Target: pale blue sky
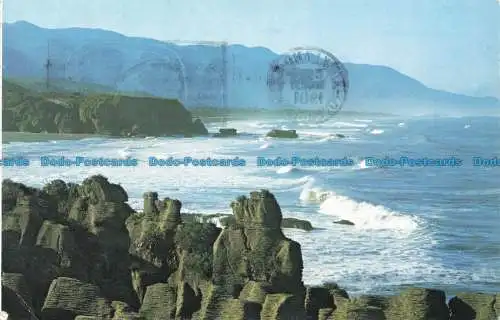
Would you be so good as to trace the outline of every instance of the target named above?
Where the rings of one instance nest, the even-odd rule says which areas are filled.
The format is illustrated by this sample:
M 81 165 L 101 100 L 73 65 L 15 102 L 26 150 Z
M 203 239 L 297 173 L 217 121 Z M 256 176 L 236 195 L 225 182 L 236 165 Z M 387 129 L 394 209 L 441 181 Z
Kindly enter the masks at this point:
M 344 61 L 360 63 L 387 65 L 413 77 L 432 87 L 461 93 L 500 96 L 499 62 L 500 42 L 500 6 L 496 0 L 255 0 L 146 0 L 140 1 L 118 0 L 4 0 L 5 21 L 25 20 L 43 27 L 95 27 L 112 30 L 128 35 L 149 37 L 161 40 L 175 39 L 225 41 L 253 46 L 264 46 L 279 52 L 293 47 L 307 45 L 318 46 L 330 51 Z

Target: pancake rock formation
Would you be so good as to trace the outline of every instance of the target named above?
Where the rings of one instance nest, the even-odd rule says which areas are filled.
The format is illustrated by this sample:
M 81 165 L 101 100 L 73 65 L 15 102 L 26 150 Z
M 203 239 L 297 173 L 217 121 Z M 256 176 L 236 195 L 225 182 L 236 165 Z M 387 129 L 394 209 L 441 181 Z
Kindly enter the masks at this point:
M 233 212 L 230 221 L 221 228 L 212 223 L 181 214 L 182 202 L 169 198 L 160 199 L 156 192 L 144 192 L 144 210 L 136 213 L 127 203 L 128 195 L 121 186 L 110 182 L 102 175 L 88 177 L 80 185 L 56 179 L 39 190 L 10 180 L 3 180 L 2 197 L 2 235 L 3 239 L 2 280 L 3 310 L 9 314 L 9 319 L 89 320 L 106 319 L 149 319 L 250 320 L 255 319 L 310 320 L 428 320 L 492 320 L 500 316 L 500 295 L 473 293 L 457 294 L 447 305 L 444 291 L 410 287 L 396 296 L 371 296 L 349 297 L 348 293 L 333 283 L 312 287 L 305 286 L 302 280 L 303 263 L 300 244 L 287 238 L 282 232 L 283 220 L 281 209 L 274 195 L 265 189 L 239 197 L 229 205 Z M 306 227 L 303 222 L 290 220 L 291 225 Z

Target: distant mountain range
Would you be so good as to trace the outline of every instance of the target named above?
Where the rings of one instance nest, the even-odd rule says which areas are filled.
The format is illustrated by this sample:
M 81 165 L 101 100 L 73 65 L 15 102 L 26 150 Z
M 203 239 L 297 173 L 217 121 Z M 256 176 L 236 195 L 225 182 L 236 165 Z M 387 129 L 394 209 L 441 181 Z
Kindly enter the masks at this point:
M 269 105 L 270 98 L 266 82 L 269 65 L 279 55 L 266 48 L 231 45 L 224 48 L 220 45 L 170 43 L 145 38 L 129 37 L 113 32 L 99 29 L 79 28 L 51 29 L 41 28 L 28 22 L 4 23 L 4 77 L 44 83 L 48 66 L 49 85 L 63 84 L 72 90 L 120 91 L 180 99 L 188 107 L 202 106 L 265 107 Z M 367 110 L 379 112 L 418 113 L 433 112 L 446 110 L 500 112 L 500 101 L 491 97 L 478 98 L 431 89 L 416 80 L 388 67 L 362 64 L 344 63 L 349 73 L 350 89 L 345 109 L 358 111 Z M 226 74 L 226 85 L 223 89 L 221 73 Z

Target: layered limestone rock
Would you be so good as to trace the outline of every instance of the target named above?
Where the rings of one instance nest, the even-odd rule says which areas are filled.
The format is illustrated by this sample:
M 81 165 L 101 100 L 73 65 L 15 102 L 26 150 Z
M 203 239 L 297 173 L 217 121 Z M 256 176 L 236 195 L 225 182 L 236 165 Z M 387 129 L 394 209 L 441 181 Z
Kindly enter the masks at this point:
M 83 250 L 93 263 L 88 268 L 89 278 L 94 279 L 100 286 L 103 292 L 112 300 L 123 300 L 133 305 L 137 305 L 137 299 L 134 294 L 131 283 L 123 281 L 130 278 L 130 260 L 128 251 L 130 243 L 129 235 L 124 222 L 135 211 L 126 203 L 128 197 L 125 191 L 121 186 L 109 182 L 107 178 L 97 175 L 85 179 L 77 189 L 78 196 L 71 206 L 68 219 L 78 237 L 85 239 Z
M 444 320 L 449 319 L 449 311 L 446 304 L 446 297 L 444 292 L 440 290 L 427 289 L 421 288 L 411 288 L 405 290 L 398 296 L 391 299 L 390 304 L 386 313 L 388 320 L 406 319 L 411 320 L 427 319 Z
M 441 320 L 449 320 L 449 312 L 446 303 L 444 291 L 418 288 L 405 289 L 399 296 L 390 297 L 374 296 L 362 296 L 349 300 L 345 300 L 341 305 L 336 305 L 337 309 L 333 312 L 333 319 L 338 320 L 358 319 L 361 320 L 398 320 L 402 319 L 413 320 L 422 320 L 426 319 Z
M 2 289 L 3 309 L 9 313 L 9 316 L 15 319 L 29 319 L 36 315 L 32 303 L 32 296 L 29 288 L 26 282 L 24 275 L 17 273 L 2 273 Z
M 39 313 L 44 302 L 50 283 L 58 277 L 71 277 L 96 283 L 105 292 L 134 304 L 133 291 L 127 280 L 130 275 L 128 257 L 128 233 L 123 222 L 133 210 L 125 202 L 128 196 L 121 187 L 111 184 L 103 176 L 94 176 L 85 180 L 82 185 L 67 184 L 60 180 L 52 181 L 40 190 L 7 180 L 3 181 L 3 234 L 4 244 L 2 268 L 6 272 L 15 272 L 24 274 L 33 296 L 33 307 Z
M 262 295 L 281 293 L 287 296 L 282 299 L 272 299 L 266 303 L 266 299 L 261 300 L 262 306 L 268 306 L 261 311 L 266 314 L 273 314 L 279 311 L 271 311 L 269 303 L 289 305 L 297 303 L 294 309 L 299 315 L 304 313 L 303 303 L 297 302 L 303 300 L 305 293 L 305 288 L 302 282 L 302 274 L 303 264 L 299 244 L 285 237 L 281 230 L 282 215 L 281 210 L 274 196 L 265 189 L 260 192 L 252 192 L 249 197 L 240 197 L 231 204 L 235 218 L 235 224 L 223 230 L 214 244 L 214 260 L 213 281 L 215 285 L 221 287 L 222 295 L 233 298 L 237 298 L 248 283 L 253 287 L 257 283 L 261 284 Z
M 21 247 L 34 246 L 38 231 L 44 219 L 56 219 L 57 207 L 49 195 L 37 189 L 31 188 L 7 179 L 2 182 L 2 241 L 4 249 L 15 249 Z
M 144 318 L 149 319 L 175 319 L 176 307 L 175 303 L 176 299 L 176 294 L 175 289 L 168 284 L 164 283 L 159 283 L 148 286 L 147 288 L 141 308 L 140 313 Z
M 498 295 L 469 293 L 459 294 L 446 305 L 444 292 L 437 290 L 410 288 L 393 297 L 369 296 L 349 297 L 347 292 L 333 283 L 306 288 L 302 282 L 303 263 L 299 244 L 285 237 L 281 229 L 284 225 L 280 207 L 273 195 L 265 190 L 237 198 L 231 205 L 234 214 L 226 218 L 232 220 L 222 230 L 210 222 L 181 215 L 181 201 L 168 198 L 159 201 L 157 192 L 144 193 L 144 212 L 135 212 L 127 205 L 128 196 L 122 188 L 101 176 L 92 176 L 79 185 L 56 180 L 38 190 L 7 180 L 3 181 L 3 238 L 2 283 L 3 307 L 13 319 L 121 319 L 146 320 L 150 319 L 249 320 L 265 319 L 308 320 L 402 320 L 491 320 L 499 317 L 500 301 Z
M 42 308 L 43 319 L 64 320 L 74 319 L 77 315 L 94 316 L 103 319 L 108 319 L 112 317 L 112 310 L 111 303 L 101 296 L 100 290 L 98 286 L 80 281 L 72 278 L 61 277 L 54 280 L 49 288 L 45 302 Z
M 57 204 L 58 213 L 62 218 L 66 219 L 70 209 L 73 203 L 78 197 L 78 185 L 71 183 L 66 184 L 63 180 L 55 180 L 45 185 L 42 190 L 47 194 L 52 197 Z
M 484 320 L 496 319 L 500 314 L 498 308 L 499 301 L 498 300 L 498 295 L 494 295 L 477 293 L 460 293 L 449 301 L 449 306 L 451 314 L 450 320 L 463 320 L 467 319 Z M 497 310 L 495 310 L 495 305 L 497 305 Z
M 312 320 L 316 320 L 319 318 L 319 314 L 320 310 L 325 309 L 331 309 L 332 311 L 335 307 L 334 303 L 334 299 L 332 295 L 328 289 L 323 287 L 311 287 L 307 288 L 307 292 L 305 300 L 305 304 L 306 316 Z
M 166 198 L 162 201 L 158 201 L 158 194 L 155 192 L 147 192 L 143 194 L 144 202 L 144 211 L 131 216 L 126 220 L 126 225 L 130 239 L 129 253 L 135 258 L 135 262 L 131 272 L 133 286 L 139 300 L 142 301 L 145 295 L 147 286 L 160 282 L 166 282 L 168 278 L 178 267 L 178 257 L 175 250 L 174 240 L 176 228 L 181 222 L 181 217 L 180 213 L 181 205 L 180 201 Z
M 144 213 L 128 219 L 127 223 L 132 239 L 145 240 L 145 232 L 154 225 L 163 242 L 167 233 L 175 234 L 173 244 L 178 265 L 175 270 L 164 283 L 148 284 L 143 282 L 139 285 L 144 294 L 140 314 L 145 317 L 154 317 L 160 314 L 167 314 L 173 319 L 255 319 L 266 318 L 287 319 L 290 315 L 305 316 L 303 302 L 305 289 L 301 280 L 302 262 L 299 245 L 285 237 L 281 231 L 282 215 L 278 203 L 272 194 L 267 191 L 253 192 L 249 198 L 241 197 L 231 204 L 234 213 L 235 223 L 222 231 L 212 224 L 194 221 L 184 222 L 180 220 L 180 203 L 168 198 L 159 203 L 157 193 L 149 192 L 144 194 Z M 151 255 L 141 255 L 147 259 L 153 256 L 160 260 L 151 250 L 146 250 Z

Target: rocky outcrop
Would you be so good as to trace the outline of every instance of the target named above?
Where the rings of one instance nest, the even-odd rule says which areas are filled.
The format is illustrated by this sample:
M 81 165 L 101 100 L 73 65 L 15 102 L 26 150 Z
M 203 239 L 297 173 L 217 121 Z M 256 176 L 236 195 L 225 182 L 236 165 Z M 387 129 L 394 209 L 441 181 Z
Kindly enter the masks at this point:
M 237 129 L 231 128 L 221 128 L 218 133 L 213 134 L 213 137 L 230 137 L 237 136 Z
M 193 122 L 191 113 L 178 101 L 151 97 L 137 97 L 114 94 L 101 94 L 79 95 L 64 93 L 37 93 L 4 80 L 3 84 L 4 106 L 4 116 L 2 121 L 4 130 L 28 132 L 69 133 L 80 133 L 97 134 L 128 137 L 133 136 L 196 135 L 205 135 L 209 133 L 201 120 L 197 119 Z
M 182 203 L 178 200 L 166 198 L 160 201 L 157 192 L 145 192 L 144 197 L 144 212 L 136 212 L 127 205 L 128 196 L 121 186 L 111 183 L 104 176 L 91 176 L 78 185 L 56 180 L 37 190 L 9 180 L 3 181 L 3 237 L 4 241 L 2 285 L 3 307 L 13 319 L 116 319 L 146 320 L 151 319 L 190 319 L 209 320 L 222 319 L 345 320 L 349 319 L 376 320 L 492 320 L 499 316 L 499 295 L 469 293 L 459 294 L 446 304 L 444 291 L 416 288 L 405 289 L 397 296 L 367 296 L 349 297 L 346 291 L 332 283 L 307 288 L 302 281 L 303 261 L 299 244 L 285 237 L 282 230 L 285 225 L 279 204 L 269 191 L 264 190 L 239 197 L 230 204 L 234 215 L 222 217 L 232 221 L 222 228 L 193 214 L 181 214 Z M 289 225 L 307 228 L 301 221 L 290 220 Z
M 17 273 L 2 273 L 2 295 L 4 310 L 8 312 L 10 316 L 16 319 L 35 319 L 36 315 L 32 303 L 32 298 L 29 286 L 26 282 L 24 275 Z
M 343 219 L 341 220 L 336 221 L 332 222 L 335 224 L 348 225 L 355 225 L 354 223 L 348 220 Z
M 31 188 L 8 180 L 3 180 L 3 232 L 4 246 L 2 264 L 3 272 L 23 274 L 32 296 L 31 303 L 39 316 L 45 301 L 45 297 L 53 280 L 62 277 L 74 278 L 80 281 L 93 283 L 112 300 L 123 300 L 134 305 L 139 306 L 128 281 L 122 281 L 130 276 L 128 248 L 129 237 L 124 222 L 133 210 L 125 203 L 127 196 L 125 192 L 120 186 L 109 183 L 107 179 L 101 176 L 94 176 L 87 179 L 80 185 L 67 184 L 59 180 L 49 183 L 40 190 Z
M 235 225 L 236 221 L 235 216 L 231 214 L 224 214 L 220 213 L 214 214 L 185 213 L 181 214 L 183 220 L 190 221 L 196 221 L 204 223 L 220 223 L 221 226 L 227 227 Z M 295 218 L 287 217 L 283 217 L 281 224 L 281 228 L 300 229 L 306 231 L 310 231 L 314 229 L 312 225 L 309 221 Z
M 456 297 L 452 298 L 449 303 L 449 307 L 451 312 L 451 320 L 460 320 L 471 319 L 482 320 L 495 319 L 500 316 L 498 305 L 500 304 L 499 295 L 493 295 L 477 293 L 459 293 Z
M 43 319 L 51 319 L 55 320 L 66 319 L 72 319 L 78 315 L 95 316 L 101 318 L 111 318 L 112 310 L 110 302 L 102 297 L 98 286 L 89 283 L 85 283 L 76 279 L 63 277 L 59 277 L 53 281 L 48 291 L 42 310 Z
M 263 191 L 251 193 L 250 197 L 240 197 L 231 204 L 235 218 L 235 225 L 222 230 L 214 245 L 213 282 L 220 287 L 222 296 L 237 298 L 248 280 L 261 283 L 267 294 L 280 293 L 285 294 L 287 298 L 270 300 L 281 304 L 292 305 L 298 301 L 303 301 L 305 293 L 305 288 L 302 282 L 302 271 L 303 265 L 299 244 L 285 237 L 281 230 L 282 212 L 274 196 L 264 189 Z M 262 307 L 263 313 L 269 313 L 268 306 L 271 302 L 264 301 Z M 297 306 L 296 311 L 300 314 L 304 312 L 303 306 Z
M 282 220 L 281 227 L 283 228 L 287 228 L 300 229 L 306 231 L 310 231 L 314 229 L 312 225 L 309 221 L 295 218 L 283 218 Z
M 279 138 L 298 138 L 298 133 L 297 135 L 296 130 L 284 130 L 274 129 L 269 132 L 268 132 L 266 136 L 268 137 Z

